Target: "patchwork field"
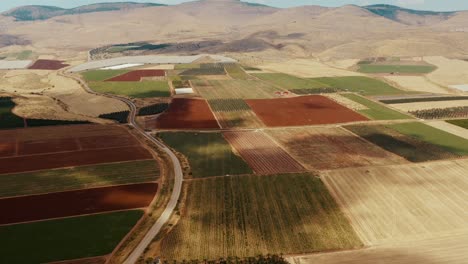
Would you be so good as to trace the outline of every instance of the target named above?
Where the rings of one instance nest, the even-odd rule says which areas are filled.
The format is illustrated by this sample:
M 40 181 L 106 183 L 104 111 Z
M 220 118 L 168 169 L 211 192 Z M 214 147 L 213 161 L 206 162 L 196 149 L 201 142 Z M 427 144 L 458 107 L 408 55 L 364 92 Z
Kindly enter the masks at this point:
M 223 137 L 222 133 L 196 133 L 181 132 L 177 133 L 159 133 L 158 136 L 172 148 L 186 156 L 190 164 L 193 178 L 200 178 L 204 177 L 243 174 L 250 174 L 253 172 L 246 163 L 240 157 L 233 153 L 232 148 L 229 144 Z
M 138 82 L 142 80 L 142 78 L 153 77 L 162 77 L 166 76 L 166 72 L 163 70 L 134 70 L 136 71 L 131 71 L 111 78 L 106 80 L 106 82 Z
M 158 183 L 144 183 L 142 184 L 124 185 L 89 189 L 54 193 L 39 195 L 34 195 L 18 197 L 0 199 L 0 207 L 2 211 L 0 218 L 0 225 L 49 219 L 106 212 L 147 207 L 153 199 L 157 191 L 158 187 Z
M 468 107 L 468 100 L 450 100 L 446 101 L 440 101 L 420 102 L 410 103 L 392 104 L 392 108 L 393 107 L 402 111 L 411 112 L 421 110 L 440 109 L 456 107 Z
M 304 59 L 296 59 L 292 60 L 279 63 L 271 63 L 264 65 L 258 66 L 266 71 L 281 72 L 305 78 L 325 77 L 346 76 L 357 76 L 362 74 L 342 69 L 336 67 L 332 67 L 322 63 L 316 60 Z M 347 68 L 351 65 L 347 65 L 343 68 Z M 355 63 L 351 63 L 352 66 Z M 339 65 L 342 67 L 344 65 Z
M 0 226 L 0 234 L 3 239 L 0 242 L 0 246 L 3 252 L 0 256 L 0 263 L 41 263 L 91 257 L 105 255 L 110 253 L 143 215 L 143 211 L 136 210 L 132 211 L 128 211 L 86 216 L 24 224 L 20 224 L 4 226 Z
M 463 209 L 467 207 L 468 195 L 464 188 L 468 183 L 467 175 L 468 160 L 437 162 L 418 165 L 393 166 L 349 169 L 328 172 L 323 174 L 322 178 L 330 191 L 350 219 L 353 226 L 366 245 L 373 245 L 410 239 L 431 238 L 441 234 L 453 232 L 457 233 L 462 230 L 468 231 L 468 212 Z
M 301 172 L 305 170 L 304 168 L 285 151 L 266 135 L 262 132 L 248 131 L 250 132 L 225 132 L 224 136 L 256 173 L 261 175 L 282 173 Z
M 264 127 L 263 123 L 259 120 L 248 104 L 242 99 L 213 99 L 208 101 L 210 106 L 214 113 L 222 128 L 257 128 Z
M 427 65 L 394 65 L 374 64 L 364 64 L 359 66 L 359 72 L 364 73 L 383 73 L 406 74 L 426 74 L 432 72 L 437 68 L 435 66 Z
M 39 194 L 55 192 L 76 190 L 90 188 L 136 183 L 153 182 L 159 179 L 159 170 L 157 162 L 153 160 L 146 160 L 144 161 L 133 161 L 127 162 L 75 167 L 27 173 L 2 175 L 0 178 L 0 198 L 15 196 Z M 2 147 L 0 144 L 0 154 Z
M 300 128 L 296 129 L 272 130 L 266 132 L 278 142 L 297 160 L 309 170 L 323 170 L 352 167 L 385 165 L 406 163 L 405 160 L 384 150 L 341 128 Z
M 48 60 L 40 59 L 36 61 L 30 66 L 29 65 L 29 69 L 48 70 L 58 70 L 66 67 L 70 65 L 68 64 L 64 64 L 63 61 L 53 60 Z
M 261 73 L 257 74 L 254 74 L 254 76 L 260 79 L 268 82 L 274 85 L 293 92 L 297 89 L 304 90 L 314 90 L 329 87 L 328 85 L 311 79 L 305 79 L 286 74 L 282 73 Z
M 301 97 L 274 99 L 259 99 L 245 100 L 261 120 L 269 127 L 288 126 L 316 125 L 321 124 L 325 124 L 344 123 L 358 121 L 365 121 L 369 119 L 323 96 L 302 96 Z
M 362 109 L 357 111 L 370 119 L 379 120 L 388 120 L 409 119 L 414 119 L 410 116 L 391 109 L 379 103 L 370 100 L 358 95 L 354 94 L 342 94 L 342 96 L 368 108 L 369 109 Z
M 204 80 L 193 80 L 192 84 L 197 92 L 203 97 L 208 100 L 215 99 L 246 99 L 269 98 L 274 98 L 276 92 L 285 91 L 275 86 L 256 80 L 210 80 L 212 81 Z
M 254 78 L 252 77 L 245 72 L 244 69 L 241 68 L 240 65 L 236 64 L 226 64 L 224 68 L 229 76 L 234 79 L 237 79 L 246 80 Z
M 119 81 L 117 82 L 90 82 L 89 87 L 94 91 L 100 93 L 105 93 L 117 95 L 122 95 L 134 98 L 164 97 L 168 97 L 171 95 L 168 82 L 166 81 L 152 81 L 130 82 L 125 82 Z
M 122 75 L 129 72 L 128 70 L 91 70 L 81 73 L 81 74 L 85 80 L 89 82 L 94 81 L 104 81 L 112 78 L 118 76 Z
M 366 96 L 375 95 L 386 95 L 403 94 L 408 92 L 406 92 L 398 89 L 386 83 L 379 80 L 367 77 L 357 76 L 351 76 L 351 77 L 317 78 L 311 79 L 318 82 L 323 83 L 331 87 L 338 89 L 342 91 L 354 92 L 359 93 Z
M 400 133 L 395 130 L 385 126 L 346 126 L 345 128 L 384 149 L 402 157 L 412 162 L 421 162 L 445 159 L 457 158 L 459 156 L 443 148 L 413 137 Z
M 159 116 L 155 121 L 147 122 L 145 126 L 148 128 L 171 129 L 211 129 L 220 128 L 206 101 L 207 100 L 196 99 L 174 98 L 171 103 L 168 110 Z
M 162 239 L 160 254 L 169 260 L 198 259 L 217 259 L 221 257 L 236 256 L 240 257 L 255 256 L 261 254 L 288 254 L 352 248 L 360 247 L 361 243 L 343 215 L 319 178 L 306 174 L 290 174 L 286 175 L 275 175 L 266 177 L 252 176 L 229 177 L 187 182 L 184 188 L 188 194 L 187 202 L 177 225 L 167 236 Z

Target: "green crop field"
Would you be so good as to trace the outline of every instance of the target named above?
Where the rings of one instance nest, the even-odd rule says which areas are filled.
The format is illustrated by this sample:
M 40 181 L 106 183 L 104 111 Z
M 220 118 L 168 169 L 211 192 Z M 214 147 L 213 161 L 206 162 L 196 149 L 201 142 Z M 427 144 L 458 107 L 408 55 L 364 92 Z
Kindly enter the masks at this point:
M 311 80 L 326 84 L 331 87 L 336 88 L 343 91 L 356 92 L 366 96 L 371 95 L 395 95 L 408 93 L 408 92 L 400 90 L 386 83 L 379 80 L 366 77 L 356 76 L 352 76 L 348 77 L 333 77 L 315 78 Z
M 436 68 L 435 66 L 427 65 L 391 65 L 371 64 L 364 64 L 360 66 L 358 71 L 364 73 L 401 73 L 412 74 L 410 73 L 418 74 L 422 74 L 429 73 L 435 70 Z
M 394 124 L 388 126 L 402 133 L 413 137 L 430 143 L 441 147 L 451 152 L 461 156 L 465 156 L 468 155 L 468 140 L 449 133 L 421 123 L 415 122 L 410 122 L 412 123 Z
M 229 64 L 225 66 L 225 69 L 229 76 L 235 79 L 248 80 L 253 78 L 245 72 L 244 69 L 241 68 L 240 65 L 236 64 Z
M 249 174 L 253 172 L 246 163 L 238 156 L 234 154 L 230 145 L 224 138 L 221 133 L 201 133 L 180 132 L 176 133 L 161 133 L 157 135 L 170 146 L 187 157 L 191 167 L 193 176 L 195 178 L 199 178 L 213 176 L 244 174 Z
M 329 87 L 330 86 L 319 81 L 314 80 L 310 79 L 304 79 L 286 74 L 280 73 L 260 73 L 256 74 L 252 74 L 256 77 L 260 79 L 268 82 L 272 84 L 283 88 L 284 89 L 289 90 L 300 89 L 298 90 L 308 89 L 312 90 L 316 89 Z
M 208 101 L 211 107 L 214 112 L 231 112 L 240 111 L 251 110 L 250 106 L 243 100 L 241 99 L 213 99 Z
M 55 261 L 83 258 L 106 255 L 112 252 L 112 251 L 143 215 L 143 212 L 138 210 L 128 211 L 78 217 L 22 224 L 3 226 L 0 227 L 0 246 L 2 249 L 2 254 L 0 254 L 0 263 L 16 264 L 25 263 L 43 263 Z
M 206 99 L 250 99 L 275 98 L 275 92 L 282 91 L 282 90 L 272 85 L 270 85 L 261 81 L 253 80 L 215 80 L 211 81 L 199 80 L 193 80 L 192 83 L 197 91 Z
M 115 185 L 156 181 L 159 176 L 159 170 L 155 160 L 149 160 L 147 161 L 133 161 L 129 162 L 76 167 L 64 169 L 49 170 L 27 173 L 2 175 L 0 178 L 0 198 L 12 196 L 29 195 L 45 193 L 67 191 L 80 189 L 91 188 Z
M 457 158 L 457 155 L 443 148 L 413 137 L 401 133 L 389 127 L 381 125 L 353 125 L 344 127 L 347 129 L 365 139 L 377 145 L 386 150 L 402 157 L 411 162 L 424 162 L 444 159 Z
M 363 97 L 355 94 L 342 94 L 343 96 L 369 108 L 364 110 L 359 110 L 358 112 L 366 116 L 371 119 L 378 120 L 389 120 L 408 119 L 412 119 L 412 117 L 391 109 L 381 104 L 374 102 Z
M 92 71 L 87 71 L 82 73 L 83 78 L 87 81 L 89 82 L 94 81 L 103 81 L 126 73 L 130 71 L 126 70 L 90 70 Z
M 168 97 L 171 95 L 169 86 L 168 82 L 164 81 L 144 81 L 140 82 L 90 82 L 89 85 L 91 89 L 97 92 L 101 93 L 105 93 L 119 95 L 123 95 L 134 98 L 164 97 Z
M 174 228 L 161 242 L 161 254 L 168 260 L 218 259 L 235 256 L 241 257 L 271 254 L 292 254 L 307 253 L 326 250 L 335 250 L 356 248 L 363 245 L 325 186 L 319 178 L 309 174 L 287 174 L 288 175 L 258 176 L 237 176 L 199 180 L 186 183 L 185 188 L 188 195 L 184 210 L 178 223 Z
M 451 120 L 445 121 L 454 125 L 456 125 L 463 128 L 468 129 L 468 119 L 464 119 L 460 120 Z

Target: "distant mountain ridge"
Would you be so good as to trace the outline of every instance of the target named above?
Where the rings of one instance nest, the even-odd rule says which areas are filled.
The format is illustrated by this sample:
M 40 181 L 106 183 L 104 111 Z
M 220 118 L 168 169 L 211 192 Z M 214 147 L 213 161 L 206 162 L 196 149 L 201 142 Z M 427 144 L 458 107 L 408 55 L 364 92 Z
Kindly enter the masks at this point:
M 410 9 L 404 8 L 398 6 L 383 4 L 378 4 L 374 5 L 363 6 L 363 8 L 375 14 L 397 22 L 409 25 L 423 25 L 434 24 L 448 19 L 458 12 L 453 11 L 451 12 L 431 11 L 427 11 Z
M 4 16 L 14 17 L 18 21 L 27 21 L 44 20 L 49 19 L 53 17 L 65 15 L 69 15 L 89 13 L 98 12 L 117 11 L 127 9 L 131 9 L 148 7 L 161 6 L 165 6 L 164 4 L 152 3 L 121 2 L 116 2 L 112 3 L 99 3 L 81 6 L 69 9 L 52 6 L 33 5 L 25 6 L 18 7 L 11 10 L 3 13 Z

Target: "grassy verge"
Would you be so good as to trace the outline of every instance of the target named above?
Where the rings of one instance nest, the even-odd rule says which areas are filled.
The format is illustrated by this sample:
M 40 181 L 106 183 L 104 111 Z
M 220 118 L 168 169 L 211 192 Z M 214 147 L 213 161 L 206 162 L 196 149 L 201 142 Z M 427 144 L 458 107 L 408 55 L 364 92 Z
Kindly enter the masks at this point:
M 343 96 L 358 103 L 367 107 L 369 109 L 361 110 L 357 111 L 371 119 L 378 120 L 389 120 L 408 119 L 412 119 L 412 117 L 399 112 L 388 108 L 380 104 L 367 99 L 358 95 L 352 94 L 343 94 Z
M 422 74 L 429 73 L 435 70 L 436 68 L 435 66 L 425 65 L 380 65 L 369 64 L 365 65 L 360 65 L 360 67 L 358 71 L 364 73 L 401 73 L 412 74 L 410 73 L 418 74 Z
M 90 257 L 105 255 L 110 253 L 143 215 L 143 211 L 136 210 L 130 211 L 112 213 L 55 220 L 32 223 L 7 226 L 0 227 L 0 246 L 2 249 L 2 254 L 0 254 L 0 263 L 7 263 L 11 264 L 20 263 L 41 263 Z
M 93 81 L 102 81 L 130 72 L 127 70 L 90 70 L 92 71 L 87 71 L 83 73 L 82 74 L 83 78 L 88 82 Z
M 320 179 L 310 174 L 289 174 L 287 175 L 226 177 L 201 180 L 189 182 L 185 186 L 188 196 L 185 208 L 177 225 L 161 242 L 161 255 L 170 260 L 217 259 L 221 257 L 225 258 L 231 256 L 241 257 L 271 254 L 281 254 L 306 253 L 325 250 L 334 250 L 356 248 L 362 245 L 346 218 L 333 199 Z
M 133 183 L 140 183 L 154 181 L 159 177 L 159 170 L 154 159 L 147 161 L 137 161 L 89 166 L 83 166 L 65 169 L 48 170 L 44 171 L 27 173 L 2 175 L 0 178 L 0 198 L 11 196 L 29 195 L 53 192 L 57 192 L 81 189 Z
M 430 143 L 441 147 L 449 151 L 458 155 L 464 156 L 468 155 L 468 140 L 465 139 L 452 134 L 421 123 L 415 122 L 407 123 L 390 125 L 388 126 L 404 134 Z
M 343 91 L 355 92 L 364 95 L 368 96 L 373 95 L 393 95 L 404 94 L 408 92 L 398 89 L 386 83 L 379 80 L 366 77 L 358 76 L 351 76 L 349 77 L 331 77 L 317 78 L 311 79 L 318 82 L 323 83 L 331 87 L 336 88 Z
M 168 97 L 171 95 L 168 83 L 165 81 L 143 81 L 141 82 L 90 82 L 89 85 L 91 89 L 97 92 L 102 93 L 106 93 L 118 95 L 122 95 L 135 98 L 163 97 Z
M 451 120 L 445 121 L 449 123 L 450 123 L 454 125 L 456 125 L 463 128 L 468 129 L 468 119 L 465 119 L 461 120 Z
M 180 132 L 176 133 L 161 133 L 157 135 L 170 146 L 187 157 L 192 170 L 193 177 L 198 178 L 213 176 L 244 174 L 249 174 L 253 172 L 246 163 L 238 156 L 234 154 L 230 145 L 224 138 L 221 133 L 201 133 Z

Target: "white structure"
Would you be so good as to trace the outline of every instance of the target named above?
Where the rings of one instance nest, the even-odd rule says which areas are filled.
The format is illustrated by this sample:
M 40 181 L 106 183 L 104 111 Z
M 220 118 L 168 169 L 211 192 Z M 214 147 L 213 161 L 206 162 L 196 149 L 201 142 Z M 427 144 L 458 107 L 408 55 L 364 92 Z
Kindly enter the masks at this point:
M 33 61 L 29 60 L 16 60 L 12 61 L 4 60 L 0 60 L 0 70 L 19 69 L 24 69 L 31 65 Z
M 192 94 L 194 93 L 193 89 L 191 88 L 179 88 L 175 89 L 176 96 L 177 95 Z
M 99 69 L 122 65 L 129 64 L 187 64 L 192 63 L 202 58 L 207 57 L 218 63 L 236 63 L 237 61 L 231 58 L 226 57 L 218 55 L 214 55 L 200 54 L 202 55 L 190 56 L 135 56 L 121 57 L 102 60 L 92 61 L 73 67 L 68 71 L 73 72 L 79 72 L 88 70 Z

